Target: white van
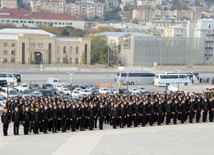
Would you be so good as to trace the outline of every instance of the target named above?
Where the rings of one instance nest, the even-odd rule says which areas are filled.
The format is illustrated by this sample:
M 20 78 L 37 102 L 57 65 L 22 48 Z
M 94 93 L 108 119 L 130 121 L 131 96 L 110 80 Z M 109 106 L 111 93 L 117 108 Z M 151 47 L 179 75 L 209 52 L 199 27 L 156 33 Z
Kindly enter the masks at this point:
M 18 96 L 18 94 L 16 90 L 11 88 L 4 87 L 0 87 L 0 96 L 1 94 L 3 98 L 7 98 L 8 97 L 13 98 Z
M 64 84 L 61 80 L 54 78 L 49 78 L 47 82 L 48 83 L 53 84 L 54 87 L 59 86 L 64 86 Z
M 18 78 L 14 77 L 15 76 L 9 73 L 0 73 L 0 80 L 6 80 L 9 86 L 10 85 L 15 85 L 16 87 L 17 83 L 17 79 Z

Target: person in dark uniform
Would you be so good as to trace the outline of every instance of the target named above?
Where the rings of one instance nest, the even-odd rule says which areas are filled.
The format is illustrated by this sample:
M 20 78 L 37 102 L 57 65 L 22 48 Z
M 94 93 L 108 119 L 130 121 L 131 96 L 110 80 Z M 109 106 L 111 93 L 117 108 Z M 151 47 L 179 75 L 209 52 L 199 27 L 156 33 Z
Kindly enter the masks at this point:
M 15 107 L 15 111 L 14 111 L 12 116 L 12 120 L 14 124 L 14 135 L 19 135 L 19 128 L 20 122 L 21 118 L 20 120 L 20 115 L 19 108 L 17 107 Z
M 149 109 L 150 113 L 149 116 L 149 120 L 150 126 L 153 126 L 154 120 L 155 106 L 154 102 L 155 104 L 154 100 L 152 100 L 150 106 L 149 104 Z
M 61 112 L 62 124 L 62 132 L 66 132 L 67 122 L 67 116 L 68 118 L 67 113 L 67 112 L 65 104 L 63 104 Z
M 116 129 L 118 116 L 118 109 L 117 104 L 114 104 L 114 108 L 113 106 L 111 113 L 112 119 L 113 128 Z
M 206 97 L 202 103 L 202 108 L 203 116 L 202 121 L 205 122 L 206 122 L 207 118 L 208 109 L 209 103 L 207 99 Z
M 57 133 L 57 129 L 58 117 L 58 112 L 57 105 L 54 105 L 54 109 L 53 107 L 51 118 L 52 116 L 52 131 L 53 133 Z
M 127 127 L 131 127 L 132 123 L 133 109 L 133 103 L 131 102 L 130 101 L 128 105 L 127 118 Z
M 161 101 L 160 99 L 157 105 L 157 117 L 158 115 L 157 124 L 160 125 L 161 125 L 162 121 L 163 109 L 163 105 Z
M 144 101 L 142 105 L 142 114 L 141 112 L 142 118 L 142 126 L 145 126 L 147 124 L 147 120 L 146 122 L 147 118 L 148 112 L 147 114 L 148 110 L 148 105 L 146 101 Z
M 125 104 L 121 104 L 119 115 L 120 122 L 119 125 L 120 123 L 120 128 L 124 128 L 125 124 L 126 114 L 126 109 L 124 105 Z
M 171 99 L 167 101 L 166 108 L 166 113 L 165 111 L 166 119 L 166 125 L 169 125 L 171 117 L 172 101 Z
M 50 117 L 50 115 L 49 110 L 47 105 L 45 105 L 45 108 L 43 112 L 42 123 L 43 121 L 43 130 L 44 134 L 47 134 L 48 124 Z
M 76 107 L 73 103 L 72 108 L 70 113 L 71 127 L 71 128 L 73 132 L 76 131 L 76 126 L 77 116 L 77 112 L 78 112 Z
M 86 110 L 84 104 L 81 104 L 80 113 L 80 131 L 84 131 L 85 127 L 86 114 Z
M 22 118 L 23 122 L 24 128 L 24 134 L 27 135 L 28 135 L 30 125 L 31 117 L 31 111 L 30 113 L 29 108 L 28 105 L 25 109 L 23 116 L 23 120 Z
M 3 127 L 3 132 L 4 136 L 8 136 L 8 128 L 10 121 L 10 115 L 8 111 L 8 108 L 6 107 L 5 106 L 4 111 L 1 116 L 1 120 Z
M 52 118 L 50 116 L 50 120 L 48 124 L 48 130 L 51 131 L 52 127 Z M 49 104 L 49 113 L 52 114 L 53 106 L 52 104 Z
M 214 99 L 213 101 L 211 97 L 209 100 L 209 118 L 210 122 L 213 122 L 214 110 Z
M 89 130 L 93 130 L 94 126 L 94 109 L 93 104 L 90 104 L 89 113 Z
M 195 103 L 195 99 L 193 98 L 191 98 L 188 105 L 189 115 L 189 123 L 192 123 L 194 115 Z
M 173 119 L 173 123 L 176 124 L 177 124 L 178 114 L 179 107 L 179 103 L 177 99 L 175 99 L 173 104 L 172 105 L 172 109 Z
M 34 134 L 38 134 L 39 125 L 41 122 L 41 114 L 39 110 L 39 107 L 36 107 L 36 109 L 34 113 L 34 117 L 32 118 L 34 118 L 33 122 L 34 120 L 33 124 L 34 122 L 33 128 L 34 126 L 33 132 L 34 130 Z
M 140 103 L 138 100 L 134 107 L 134 127 L 137 127 L 139 125 L 140 115 L 139 117 L 140 111 Z
M 103 122 L 106 116 L 105 111 L 103 104 L 100 104 L 100 106 L 98 110 L 99 126 L 100 130 L 104 129 L 103 128 Z
M 200 98 L 198 98 L 196 102 L 196 123 L 199 123 L 201 115 L 201 112 L 202 102 Z
M 180 108 L 181 119 L 181 123 L 183 124 L 185 121 L 186 116 L 185 118 L 186 110 L 186 104 L 185 100 L 182 100 L 180 106 L 179 110 Z

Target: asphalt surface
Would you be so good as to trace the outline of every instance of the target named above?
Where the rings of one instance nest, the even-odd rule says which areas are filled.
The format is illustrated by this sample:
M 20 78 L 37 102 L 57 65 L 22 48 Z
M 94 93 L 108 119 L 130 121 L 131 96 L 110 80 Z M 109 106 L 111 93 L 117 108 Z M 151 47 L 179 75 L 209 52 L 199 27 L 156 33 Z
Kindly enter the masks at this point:
M 155 126 L 149 127 L 151 126 L 133 128 L 113 129 L 110 125 L 105 125 L 103 130 L 96 129 L 92 131 L 78 131 L 74 132 L 68 131 L 64 133 L 59 132 L 55 134 L 50 133 L 46 134 L 41 133 L 37 135 L 31 134 L 27 136 L 23 135 L 23 128 L 20 126 L 20 135 L 15 137 L 12 133 L 12 123 L 9 128 L 9 136 L 5 137 L 2 134 L 2 125 L 0 128 L 0 155 L 39 155 L 37 154 L 45 155 L 68 155 L 72 154 L 79 155 L 98 155 L 102 154 L 107 155 L 160 155 L 186 155 L 184 154 L 193 155 L 199 155 L 203 154 L 210 155 L 214 155 L 213 144 L 214 131 L 213 133 L 214 123 L 200 123 L 188 124 L 184 124 Z

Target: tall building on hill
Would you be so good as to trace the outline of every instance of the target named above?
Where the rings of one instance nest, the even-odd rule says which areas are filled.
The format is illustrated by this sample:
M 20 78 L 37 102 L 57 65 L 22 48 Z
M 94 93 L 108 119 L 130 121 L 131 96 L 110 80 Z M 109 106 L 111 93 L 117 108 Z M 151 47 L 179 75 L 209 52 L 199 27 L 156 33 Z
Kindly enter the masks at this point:
M 0 0 L 0 9 L 9 8 L 17 8 L 17 0 Z

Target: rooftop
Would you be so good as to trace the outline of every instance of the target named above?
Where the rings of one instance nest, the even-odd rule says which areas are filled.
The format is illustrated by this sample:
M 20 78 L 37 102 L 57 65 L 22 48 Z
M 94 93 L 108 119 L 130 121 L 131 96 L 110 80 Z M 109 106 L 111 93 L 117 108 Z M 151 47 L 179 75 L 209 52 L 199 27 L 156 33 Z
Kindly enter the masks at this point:
M 79 42 L 81 40 L 77 38 L 56 38 L 56 41 L 60 41 L 69 42 Z
M 67 21 L 74 20 L 79 20 L 79 19 L 71 15 L 65 14 L 60 14 L 44 13 L 35 13 L 27 10 L 21 9 L 8 9 L 6 10 L 0 11 L 0 18 L 4 18 L 17 19 L 32 19 L 49 20 L 69 20 Z
M 0 29 L 0 34 L 8 34 L 6 35 L 11 34 L 36 34 L 45 35 L 49 35 L 50 37 L 54 37 L 55 35 L 51 33 L 41 30 L 37 29 L 19 29 L 7 28 L 3 28 L 5 29 Z
M 14 34 L 0 34 L 0 40 L 18 40 L 18 35 Z

